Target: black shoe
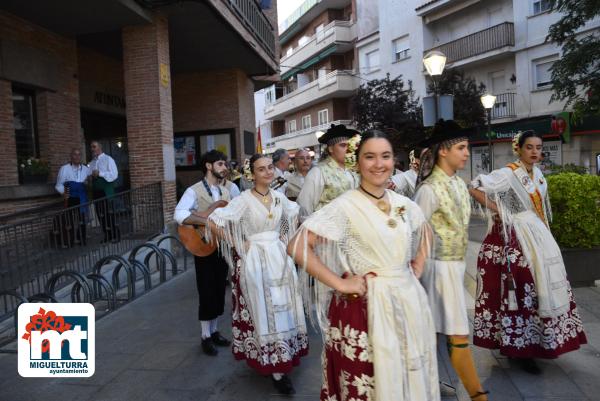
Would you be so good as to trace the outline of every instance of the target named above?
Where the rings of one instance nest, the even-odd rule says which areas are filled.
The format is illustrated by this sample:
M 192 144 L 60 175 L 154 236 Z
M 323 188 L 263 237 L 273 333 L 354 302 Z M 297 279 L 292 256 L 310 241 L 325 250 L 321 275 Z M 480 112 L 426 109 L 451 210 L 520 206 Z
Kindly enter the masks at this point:
M 538 375 L 542 373 L 541 369 L 533 358 L 518 358 L 516 360 L 520 367 L 520 368 L 526 372 L 534 375 Z
M 203 352 L 207 355 L 212 356 L 216 356 L 218 353 L 218 351 L 214 344 L 212 339 L 210 337 L 208 338 L 202 339 L 202 344 L 201 342 Z
M 271 378 L 275 388 L 278 392 L 279 393 L 283 395 L 292 395 L 296 393 L 291 381 L 287 375 L 283 375 L 283 377 L 279 380 L 275 380 L 272 375 Z
M 216 332 L 212 333 L 211 338 L 213 343 L 217 346 L 221 346 L 225 347 L 231 345 L 231 342 L 220 334 L 217 330 Z

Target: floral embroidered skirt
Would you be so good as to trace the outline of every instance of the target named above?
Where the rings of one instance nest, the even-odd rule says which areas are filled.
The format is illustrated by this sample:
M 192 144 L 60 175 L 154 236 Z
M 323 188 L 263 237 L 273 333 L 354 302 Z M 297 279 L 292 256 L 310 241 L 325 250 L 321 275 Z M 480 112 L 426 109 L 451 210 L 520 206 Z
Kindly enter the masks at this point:
M 518 358 L 555 358 L 564 353 L 575 350 L 587 342 L 580 317 L 570 287 L 569 292 L 571 303 L 570 310 L 556 318 L 541 318 L 537 312 L 537 296 L 533 276 L 513 231 L 510 244 L 506 247 L 498 224 L 496 224 L 483 242 L 478 256 L 477 295 L 475 308 L 473 341 L 475 345 L 491 349 L 499 349 L 502 355 Z M 510 262 L 510 269 L 516 283 L 517 310 L 511 311 L 508 306 L 508 297 L 509 287 L 507 257 Z
M 232 289 L 232 352 L 236 360 L 244 360 L 261 375 L 269 375 L 275 373 L 288 373 L 300 363 L 300 358 L 308 354 L 308 334 L 299 332 L 297 336 L 288 339 L 266 344 L 260 344 L 256 337 L 251 315 L 246 305 L 245 298 L 240 287 L 240 271 L 241 267 L 237 255 L 234 259 L 236 266 L 231 279 Z
M 323 382 L 320 397 L 321 401 L 364 401 L 373 399 L 374 385 L 372 355 L 368 334 L 367 298 L 349 299 L 336 294 L 332 299 L 329 309 L 328 316 L 331 326 L 327 329 L 323 353 Z

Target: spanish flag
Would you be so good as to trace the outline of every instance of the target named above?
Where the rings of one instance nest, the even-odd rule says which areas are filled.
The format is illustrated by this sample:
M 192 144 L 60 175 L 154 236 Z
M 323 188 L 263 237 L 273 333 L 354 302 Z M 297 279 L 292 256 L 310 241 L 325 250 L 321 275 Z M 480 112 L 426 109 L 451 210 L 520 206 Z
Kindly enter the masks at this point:
M 258 128 L 257 135 L 257 142 L 256 151 L 258 154 L 262 154 L 263 152 L 262 145 L 260 127 L 260 123 Z

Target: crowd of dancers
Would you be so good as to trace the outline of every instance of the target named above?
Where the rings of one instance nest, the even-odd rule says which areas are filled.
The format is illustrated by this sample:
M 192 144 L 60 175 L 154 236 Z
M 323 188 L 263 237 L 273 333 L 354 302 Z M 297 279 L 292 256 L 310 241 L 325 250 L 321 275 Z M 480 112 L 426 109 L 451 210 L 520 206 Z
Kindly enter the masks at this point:
M 518 362 L 530 374 L 542 373 L 534 358 L 555 358 L 587 342 L 559 249 L 549 229 L 551 214 L 546 182 L 536 165 L 541 159 L 542 137 L 531 130 L 516 136 L 513 142 L 516 161 L 487 175 L 478 175 L 468 186 L 457 174 L 469 159 L 468 135 L 452 121 L 439 121 L 429 139 L 410 152 L 410 169 L 404 173 L 395 170 L 392 143 L 384 132 L 374 129 L 360 134 L 342 125 L 333 126 L 318 140 L 327 147 L 327 156 L 312 168 L 309 152 L 296 152 L 296 172 L 287 173 L 287 151 L 276 152 L 273 156 L 258 154 L 249 159 L 246 176 L 252 187 L 236 194 L 227 180 L 226 156 L 215 150 L 202 156 L 203 180 L 187 189 L 176 208 L 175 218 L 179 224 L 203 226 L 207 241 L 216 241 L 219 249 L 207 256 L 195 258 L 203 352 L 217 356 L 219 346 L 230 346 L 236 359 L 245 361 L 261 375 L 270 376 L 278 393 L 290 395 L 296 392 L 288 374 L 308 352 L 307 320 L 319 328 L 323 336 L 321 401 L 398 400 L 440 400 L 440 394 L 449 390 L 438 378 L 436 333 L 445 335 L 450 362 L 472 400 L 488 400 L 488 392 L 481 384 L 471 352 L 469 334 L 477 346 L 494 349 Z M 464 284 L 469 219 L 476 210 L 486 214 L 490 226 L 477 258 L 478 282 L 473 325 L 468 321 Z M 217 318 L 224 313 L 226 281 L 230 276 L 232 290 L 232 340 L 223 337 L 218 330 Z

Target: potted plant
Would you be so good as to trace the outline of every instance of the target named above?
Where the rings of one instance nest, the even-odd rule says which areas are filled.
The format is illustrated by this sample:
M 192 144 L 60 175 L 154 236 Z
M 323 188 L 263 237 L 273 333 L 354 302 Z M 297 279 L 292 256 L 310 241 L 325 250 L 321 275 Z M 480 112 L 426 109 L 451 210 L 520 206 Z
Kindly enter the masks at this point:
M 551 230 L 561 248 L 569 280 L 574 287 L 594 285 L 594 281 L 600 278 L 600 228 L 600 176 L 570 172 L 562 172 L 550 175 L 547 178 L 553 215 Z M 574 169 L 567 169 L 574 172 Z
M 49 163 L 42 159 L 31 157 L 27 159 L 22 161 L 19 166 L 19 171 L 21 175 L 23 184 L 43 184 L 47 183 L 48 175 L 50 170 Z

